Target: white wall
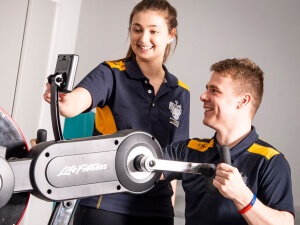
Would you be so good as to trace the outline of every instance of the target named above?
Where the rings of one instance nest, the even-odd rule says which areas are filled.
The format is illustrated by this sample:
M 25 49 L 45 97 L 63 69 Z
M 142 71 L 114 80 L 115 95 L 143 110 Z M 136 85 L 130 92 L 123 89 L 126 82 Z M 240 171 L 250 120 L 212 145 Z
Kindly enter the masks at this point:
M 51 126 L 50 111 L 50 106 L 42 100 L 42 95 L 45 89 L 46 77 L 54 72 L 58 53 L 73 54 L 75 49 L 76 37 L 81 4 L 81 0 L 46 1 L 34 0 L 30 0 L 28 13 L 25 30 L 24 45 L 20 64 L 21 66 L 17 88 L 15 104 L 13 117 L 21 128 L 27 141 L 36 137 L 36 133 L 39 128 L 45 128 L 48 132 L 48 140 L 54 140 Z M 53 202 L 46 202 L 31 196 L 28 209 L 21 224 L 36 225 L 47 224 L 52 210 Z M 37 212 L 39 216 L 36 216 Z
M 211 137 L 213 133 L 211 129 L 202 126 L 203 110 L 199 98 L 205 89 L 205 85 L 210 76 L 209 68 L 211 64 L 221 59 L 237 57 L 248 57 L 256 62 L 265 72 L 265 92 L 262 105 L 254 121 L 261 138 L 269 142 L 285 154 L 291 166 L 294 192 L 295 205 L 300 212 L 300 180 L 296 173 L 300 170 L 299 157 L 297 146 L 299 135 L 300 122 L 297 115 L 300 110 L 299 100 L 300 96 L 299 85 L 300 78 L 297 67 L 300 61 L 299 51 L 300 29 L 300 1 L 296 0 L 259 0 L 247 1 L 229 0 L 225 1 L 215 0 L 206 1 L 194 0 L 168 0 L 178 9 L 179 31 L 179 42 L 176 51 L 170 58 L 167 64 L 168 69 L 191 88 L 191 137 Z M 57 54 L 62 53 L 75 53 L 80 56 L 76 82 L 102 61 L 115 59 L 124 57 L 128 49 L 127 33 L 129 14 L 138 0 L 71 0 L 52 1 L 29 0 L 29 5 L 22 50 L 14 103 L 13 116 L 23 132 L 27 141 L 34 137 L 38 128 L 47 128 L 49 135 L 49 139 L 53 139 L 50 120 L 49 105 L 45 104 L 42 99 L 46 77 L 54 71 Z M 44 203 L 38 202 L 29 209 L 23 223 L 32 225 L 45 224 L 49 211 L 49 206 L 41 207 Z M 2 51 L 10 51 L 5 45 L 6 40 L 2 34 L 14 23 L 0 24 L 0 40 Z M 0 73 L 1 83 L 8 75 Z M 2 2 L 0 6 L 6 5 L 8 1 Z M 2 85 L 1 89 L 9 88 Z M 10 72 L 14 77 L 16 72 Z M 0 99 L 4 99 L 2 93 Z
M 0 24 L 1 62 L 5 73 L 1 73 L 1 95 L 0 107 L 3 102 L 9 106 L 7 110 L 12 116 L 19 126 L 23 133 L 27 142 L 31 139 L 36 137 L 36 133 L 39 128 L 43 128 L 48 130 L 48 140 L 53 140 L 53 136 L 50 115 L 50 106 L 43 101 L 42 96 L 45 89 L 46 77 L 54 72 L 57 56 L 59 53 L 70 54 L 74 53 L 81 4 L 81 0 L 69 0 L 55 1 L 48 0 L 44 1 L 36 0 L 14 0 L 12 1 L 1 1 L 1 20 Z M 47 224 L 52 208 L 53 202 L 46 202 L 31 196 L 28 209 L 27 209 L 21 224 L 40 225 Z M 14 84 L 9 86 L 6 81 Z M 11 50 L 14 50 L 14 54 L 11 54 Z M 7 36 L 7 31 L 11 31 Z
M 12 113 L 14 98 L 15 90 L 17 79 L 22 46 L 23 36 L 27 10 L 28 5 L 28 1 L 10 0 L 12 1 L 0 1 L 0 29 L 1 33 L 0 52 L 0 66 L 1 70 L 0 81 L 0 107 L 4 109 L 8 114 Z M 17 8 L 15 8 L 15 4 L 19 4 Z

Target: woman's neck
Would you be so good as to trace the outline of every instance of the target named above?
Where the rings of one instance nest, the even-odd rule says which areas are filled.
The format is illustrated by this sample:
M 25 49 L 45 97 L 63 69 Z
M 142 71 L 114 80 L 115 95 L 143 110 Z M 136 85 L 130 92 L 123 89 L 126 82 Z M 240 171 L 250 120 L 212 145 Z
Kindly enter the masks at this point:
M 162 77 L 160 76 L 164 77 L 164 71 L 162 65 L 162 60 L 150 60 L 152 61 L 141 60 L 138 58 L 136 59 L 139 66 L 145 76 L 150 79 L 153 78 Z
M 137 58 L 137 61 L 141 70 L 145 76 L 149 79 L 150 84 L 154 87 L 155 93 L 155 94 L 158 92 L 159 88 L 163 82 L 165 77 L 165 72 L 162 66 L 162 62 L 161 60 L 151 61 L 146 61 L 138 60 Z

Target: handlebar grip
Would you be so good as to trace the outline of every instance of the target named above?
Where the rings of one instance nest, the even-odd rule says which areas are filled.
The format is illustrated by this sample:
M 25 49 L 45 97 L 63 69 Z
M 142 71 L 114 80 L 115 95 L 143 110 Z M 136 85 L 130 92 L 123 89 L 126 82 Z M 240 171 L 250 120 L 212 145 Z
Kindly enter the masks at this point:
M 219 191 L 213 184 L 214 177 L 212 176 L 205 176 L 204 179 L 206 188 L 208 192 L 215 196 L 219 196 L 221 195 Z M 231 158 L 230 151 L 229 147 L 225 145 L 226 146 L 221 146 L 219 150 L 220 158 L 220 162 L 222 163 L 226 163 L 230 165 L 231 165 Z
M 43 129 L 39 129 L 37 132 L 37 139 L 36 143 L 39 144 L 37 143 L 45 142 L 47 139 L 47 130 Z
M 231 165 L 231 159 L 230 150 L 228 146 L 226 145 L 222 146 L 221 145 L 219 152 L 220 156 L 220 160 L 223 164 L 224 163 Z

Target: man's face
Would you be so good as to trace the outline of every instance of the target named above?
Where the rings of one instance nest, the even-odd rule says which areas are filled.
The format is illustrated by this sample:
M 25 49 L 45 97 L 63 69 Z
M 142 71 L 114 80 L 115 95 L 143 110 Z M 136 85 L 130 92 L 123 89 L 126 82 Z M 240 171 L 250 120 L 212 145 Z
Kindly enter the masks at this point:
M 240 100 L 239 96 L 235 94 L 234 88 L 234 84 L 232 80 L 231 76 L 225 76 L 215 71 L 212 75 L 210 80 L 206 86 L 207 90 L 201 95 L 200 99 L 204 104 L 203 106 L 205 110 L 203 123 L 208 126 L 216 130 L 224 129 L 224 128 L 228 130 L 234 123 L 236 119 L 237 108 Z

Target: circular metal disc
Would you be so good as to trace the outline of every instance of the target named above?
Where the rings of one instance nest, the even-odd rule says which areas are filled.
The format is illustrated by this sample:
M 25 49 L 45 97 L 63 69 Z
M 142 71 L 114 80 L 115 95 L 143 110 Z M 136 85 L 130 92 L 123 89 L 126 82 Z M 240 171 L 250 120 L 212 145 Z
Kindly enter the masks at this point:
M 0 146 L 5 147 L 6 149 L 6 154 L 5 156 L 3 150 L 1 150 L 0 155 L 3 159 L 5 157 L 6 160 L 12 158 L 23 158 L 27 156 L 28 148 L 25 139 L 21 131 L 17 125 L 9 115 L 0 107 Z M 8 203 L 4 207 L 0 208 L 0 220 L 3 225 L 19 224 L 20 221 L 26 209 L 28 203 L 29 197 L 29 193 L 19 193 L 17 194 L 13 194 Z
M 160 146 L 156 140 L 150 135 L 144 132 L 138 132 L 131 135 L 124 140 L 120 145 L 117 151 L 116 156 L 116 173 L 121 184 L 127 189 L 132 192 L 139 193 L 145 192 L 153 187 L 159 179 L 161 175 L 161 172 L 154 171 L 152 172 L 140 172 L 135 170 L 134 167 L 133 162 L 136 157 L 141 154 L 154 157 L 159 159 L 162 158 L 162 151 Z

